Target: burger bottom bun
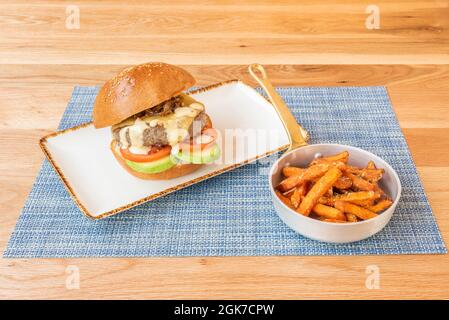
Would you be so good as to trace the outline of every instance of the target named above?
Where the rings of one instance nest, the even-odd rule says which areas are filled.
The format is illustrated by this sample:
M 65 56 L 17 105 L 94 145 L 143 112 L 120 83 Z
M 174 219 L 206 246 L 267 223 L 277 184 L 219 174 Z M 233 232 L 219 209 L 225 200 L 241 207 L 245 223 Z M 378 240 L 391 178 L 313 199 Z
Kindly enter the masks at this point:
M 118 150 L 115 140 L 112 140 L 110 147 L 112 152 L 114 156 L 121 166 L 132 175 L 138 178 L 148 180 L 167 180 L 175 178 L 186 175 L 199 169 L 203 164 L 178 164 L 167 170 L 162 172 L 153 174 L 143 173 L 135 171 L 128 166 Z

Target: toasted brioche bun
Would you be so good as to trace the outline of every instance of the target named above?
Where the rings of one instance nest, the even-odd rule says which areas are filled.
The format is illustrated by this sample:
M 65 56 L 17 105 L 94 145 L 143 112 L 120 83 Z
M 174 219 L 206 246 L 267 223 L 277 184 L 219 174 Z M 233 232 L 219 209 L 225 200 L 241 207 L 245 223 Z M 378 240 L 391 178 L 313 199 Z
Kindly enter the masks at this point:
M 115 140 L 113 140 L 110 146 L 111 150 L 115 157 L 122 167 L 132 175 L 138 178 L 148 180 L 167 180 L 186 175 L 199 169 L 203 164 L 179 164 L 165 171 L 159 173 L 151 174 L 143 173 L 135 171 L 128 166 L 118 150 L 117 145 Z
M 185 70 L 179 67 L 173 65 L 162 63 L 147 63 L 124 69 L 116 76 L 105 83 L 97 95 L 93 109 L 93 123 L 96 128 L 100 128 L 114 125 L 128 118 L 133 115 L 157 105 L 177 95 L 186 90 L 195 84 L 195 79 Z

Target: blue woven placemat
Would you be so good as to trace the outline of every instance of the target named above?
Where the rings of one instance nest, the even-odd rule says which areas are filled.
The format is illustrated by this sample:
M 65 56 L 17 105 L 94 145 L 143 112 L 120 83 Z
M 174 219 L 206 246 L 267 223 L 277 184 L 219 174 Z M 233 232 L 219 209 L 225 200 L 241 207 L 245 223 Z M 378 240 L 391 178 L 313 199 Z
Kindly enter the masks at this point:
M 339 87 L 335 88 L 282 88 L 278 90 L 302 125 L 311 133 L 311 143 L 340 143 L 360 147 L 376 154 L 388 161 L 397 171 L 403 184 L 402 198 L 391 221 L 384 230 L 369 239 L 355 243 L 336 245 L 317 242 L 303 237 L 288 228 L 277 216 L 271 203 L 266 174 L 270 165 L 270 159 L 245 166 L 103 220 L 91 221 L 84 217 L 72 201 L 59 179 L 46 160 L 43 165 L 4 253 L 4 257 L 90 257 L 151 256 L 242 256 L 277 255 L 345 255 L 380 254 L 446 253 L 446 249 L 419 179 L 413 162 L 384 87 Z M 60 125 L 61 130 L 90 120 L 92 107 L 98 88 L 94 87 L 76 87 Z

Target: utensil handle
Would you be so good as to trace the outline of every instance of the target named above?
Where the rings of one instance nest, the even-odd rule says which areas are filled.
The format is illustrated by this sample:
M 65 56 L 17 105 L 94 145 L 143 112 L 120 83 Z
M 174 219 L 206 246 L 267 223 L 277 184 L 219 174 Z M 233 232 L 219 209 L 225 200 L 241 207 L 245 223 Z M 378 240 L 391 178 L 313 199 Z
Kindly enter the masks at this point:
M 259 64 L 251 64 L 248 68 L 250 74 L 259 84 L 264 90 L 278 114 L 288 134 L 290 145 L 288 150 L 292 150 L 302 146 L 307 145 L 307 141 L 309 137 L 307 131 L 300 126 L 283 100 L 276 91 L 270 82 L 264 68 Z M 256 72 L 260 72 L 260 76 L 259 76 Z

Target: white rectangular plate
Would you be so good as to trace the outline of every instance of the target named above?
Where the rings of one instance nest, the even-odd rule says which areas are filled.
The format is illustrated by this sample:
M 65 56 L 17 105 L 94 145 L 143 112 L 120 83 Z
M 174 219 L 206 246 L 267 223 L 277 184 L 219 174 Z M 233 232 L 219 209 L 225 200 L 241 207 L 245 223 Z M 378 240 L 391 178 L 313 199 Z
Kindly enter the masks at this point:
M 199 170 L 182 177 L 164 181 L 142 180 L 130 175 L 118 164 L 109 148 L 112 137 L 110 128 L 96 129 L 89 123 L 47 135 L 41 139 L 40 146 L 64 183 L 71 196 L 84 214 L 92 219 L 98 219 L 113 215 L 135 206 L 209 178 L 284 149 L 288 147 L 288 136 L 273 106 L 252 88 L 237 80 L 231 80 L 194 91 L 191 95 L 206 106 L 206 111 L 210 116 L 214 126 L 220 133 L 219 143 L 222 151 L 222 157 L 215 163 L 202 166 Z M 231 136 L 250 136 L 249 132 L 257 134 L 257 147 L 242 148 L 242 144 Z

